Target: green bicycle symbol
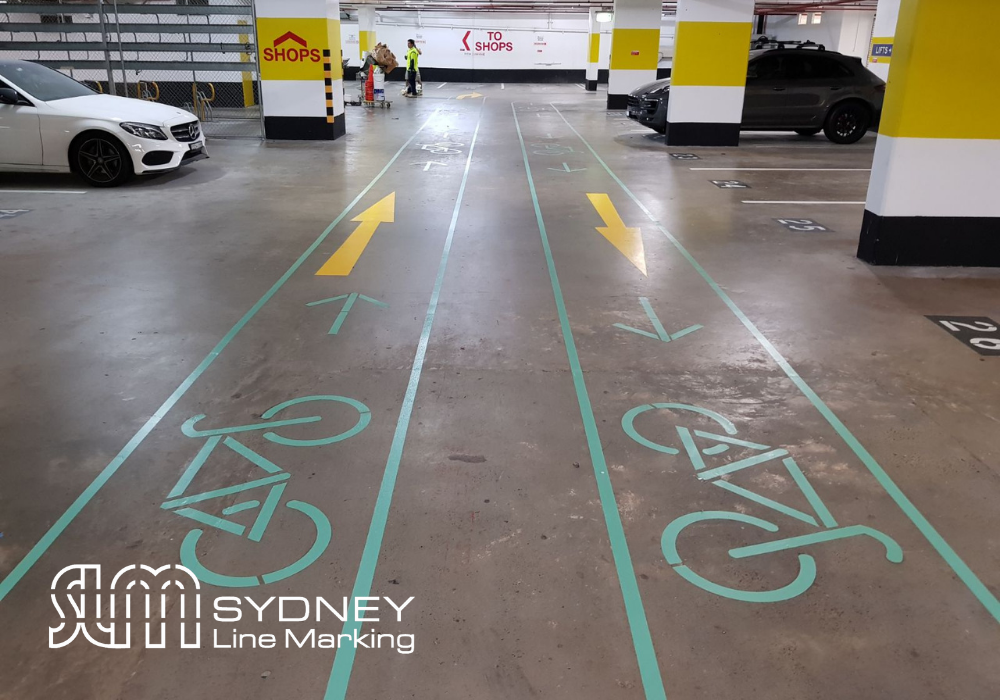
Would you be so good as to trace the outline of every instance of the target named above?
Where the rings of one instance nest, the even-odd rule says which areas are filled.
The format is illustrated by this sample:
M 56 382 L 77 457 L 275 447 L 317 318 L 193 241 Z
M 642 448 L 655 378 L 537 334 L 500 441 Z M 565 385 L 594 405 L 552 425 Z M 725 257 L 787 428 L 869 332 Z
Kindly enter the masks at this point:
M 663 454 L 678 455 L 684 451 L 699 479 L 779 513 L 822 530 L 817 532 L 733 548 L 728 553 L 733 559 L 740 560 L 785 551 L 796 551 L 816 544 L 857 537 L 869 537 L 884 546 L 886 560 L 897 564 L 903 562 L 903 550 L 893 538 L 871 527 L 858 525 L 840 526 L 798 465 L 785 449 L 736 438 L 737 430 L 733 422 L 714 411 L 686 404 L 657 403 L 639 406 L 627 412 L 622 419 L 623 430 L 640 445 Z M 696 572 L 678 553 L 678 540 L 685 531 L 701 523 L 739 523 L 770 533 L 779 532 L 779 526 L 764 519 L 738 512 L 712 510 L 689 513 L 673 520 L 664 530 L 661 539 L 661 549 L 666 560 L 682 578 L 704 590 L 723 597 L 750 603 L 769 603 L 785 601 L 801 595 L 814 584 L 817 574 L 816 560 L 809 554 L 798 553 L 798 572 L 791 582 L 771 590 L 753 591 L 734 588 L 717 583 Z M 723 479 L 727 475 L 779 459 L 814 512 L 810 513 L 789 506 Z M 639 433 L 634 424 L 639 415 L 655 410 L 666 410 L 699 415 L 715 422 L 722 430 L 718 432 L 675 426 L 681 449 L 652 441 Z M 735 448 L 750 451 L 751 455 L 714 467 L 708 467 L 704 458 L 720 455 Z
M 365 430 L 371 419 L 371 412 L 363 403 L 347 397 L 328 395 L 316 395 L 289 400 L 267 410 L 260 416 L 266 422 L 204 430 L 195 427 L 207 417 L 199 414 L 184 422 L 181 429 L 185 436 L 206 441 L 171 490 L 161 508 L 199 523 L 257 543 L 261 542 L 272 519 L 281 502 L 291 474 L 236 439 L 233 435 L 256 431 L 265 431 L 262 437 L 272 443 L 290 447 L 316 447 L 343 441 Z M 318 507 L 303 501 L 287 500 L 284 507 L 303 516 L 311 522 L 314 532 L 311 545 L 300 558 L 276 570 L 253 576 L 234 576 L 213 571 L 201 561 L 197 553 L 197 546 L 205 531 L 199 527 L 186 533 L 180 548 L 180 561 L 204 583 L 224 587 L 250 587 L 277 582 L 299 573 L 317 560 L 324 552 L 331 541 L 332 531 L 329 519 Z M 319 416 L 272 420 L 281 412 L 293 406 L 316 402 L 333 402 L 347 405 L 358 412 L 358 418 L 354 425 L 341 433 L 312 440 L 283 437 L 277 431 L 287 427 L 317 423 L 323 419 Z M 264 476 L 239 484 L 204 492 L 185 495 L 194 480 L 213 454 L 224 447 L 264 471 Z M 195 506 L 217 499 L 261 488 L 268 490 L 263 502 L 254 498 L 222 509 L 222 516 L 231 516 L 258 508 L 257 517 L 249 529 L 241 523 L 200 510 Z

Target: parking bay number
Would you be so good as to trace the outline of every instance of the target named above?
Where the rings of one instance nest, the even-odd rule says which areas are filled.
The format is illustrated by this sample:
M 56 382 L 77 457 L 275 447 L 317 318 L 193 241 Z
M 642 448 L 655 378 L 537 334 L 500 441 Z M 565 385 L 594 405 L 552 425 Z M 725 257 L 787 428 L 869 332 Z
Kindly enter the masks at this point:
M 1000 324 L 987 317 L 941 316 L 930 316 L 926 317 L 947 331 L 955 338 L 981 355 L 990 356 L 1000 356 Z
M 724 189 L 750 189 L 750 186 L 740 181 L 732 180 L 711 180 L 712 183 L 718 187 Z
M 15 218 L 27 213 L 30 213 L 31 210 L 19 209 L 0 209 L 0 219 L 8 219 Z
M 799 232 L 813 231 L 820 232 L 830 232 L 831 230 L 824 226 L 812 220 L 806 219 L 785 219 L 777 218 L 775 221 L 789 230 Z

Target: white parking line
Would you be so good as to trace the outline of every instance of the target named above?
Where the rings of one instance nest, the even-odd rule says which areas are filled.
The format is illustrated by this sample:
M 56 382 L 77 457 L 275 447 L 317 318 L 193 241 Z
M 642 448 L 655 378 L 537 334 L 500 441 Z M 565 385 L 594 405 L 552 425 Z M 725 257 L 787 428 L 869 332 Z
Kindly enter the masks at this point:
M 447 83 L 442 83 L 435 88 L 438 89 L 439 89 L 445 86 L 446 84 Z
M 780 201 L 758 200 L 743 200 L 742 203 L 747 204 L 761 204 L 784 205 L 865 205 L 866 201 Z
M 501 83 L 501 88 L 502 90 L 505 89 L 505 84 L 503 83 Z
M 742 167 L 693 167 L 689 170 L 696 171 L 760 171 L 783 172 L 787 171 L 792 172 L 871 172 L 871 168 L 764 168 Z
M 59 194 L 82 195 L 87 194 L 87 191 L 64 190 L 40 190 L 18 189 L 0 189 L 0 194 Z

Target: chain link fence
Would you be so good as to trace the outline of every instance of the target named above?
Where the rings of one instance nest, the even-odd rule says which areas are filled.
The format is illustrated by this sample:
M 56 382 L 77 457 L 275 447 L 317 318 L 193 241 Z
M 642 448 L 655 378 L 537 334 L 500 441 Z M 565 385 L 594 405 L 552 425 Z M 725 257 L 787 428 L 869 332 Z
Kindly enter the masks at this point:
M 61 0 L 10 0 L 0 6 L 0 57 L 33 60 L 61 71 L 101 92 L 137 98 L 179 107 L 195 113 L 202 121 L 205 134 L 219 138 L 261 138 L 260 85 L 257 69 L 252 0 L 99 0 L 95 2 L 72 2 Z

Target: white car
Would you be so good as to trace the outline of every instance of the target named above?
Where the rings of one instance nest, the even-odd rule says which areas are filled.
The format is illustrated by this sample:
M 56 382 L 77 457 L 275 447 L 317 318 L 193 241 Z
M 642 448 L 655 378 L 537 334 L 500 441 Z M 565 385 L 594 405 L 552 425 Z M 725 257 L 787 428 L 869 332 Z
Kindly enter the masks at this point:
M 59 72 L 29 61 L 0 59 L 0 171 L 37 172 L 75 172 L 93 185 L 105 187 L 120 185 L 133 176 L 174 170 L 185 164 L 208 157 L 200 123 L 194 114 L 175 107 L 134 99 L 101 94 Z

